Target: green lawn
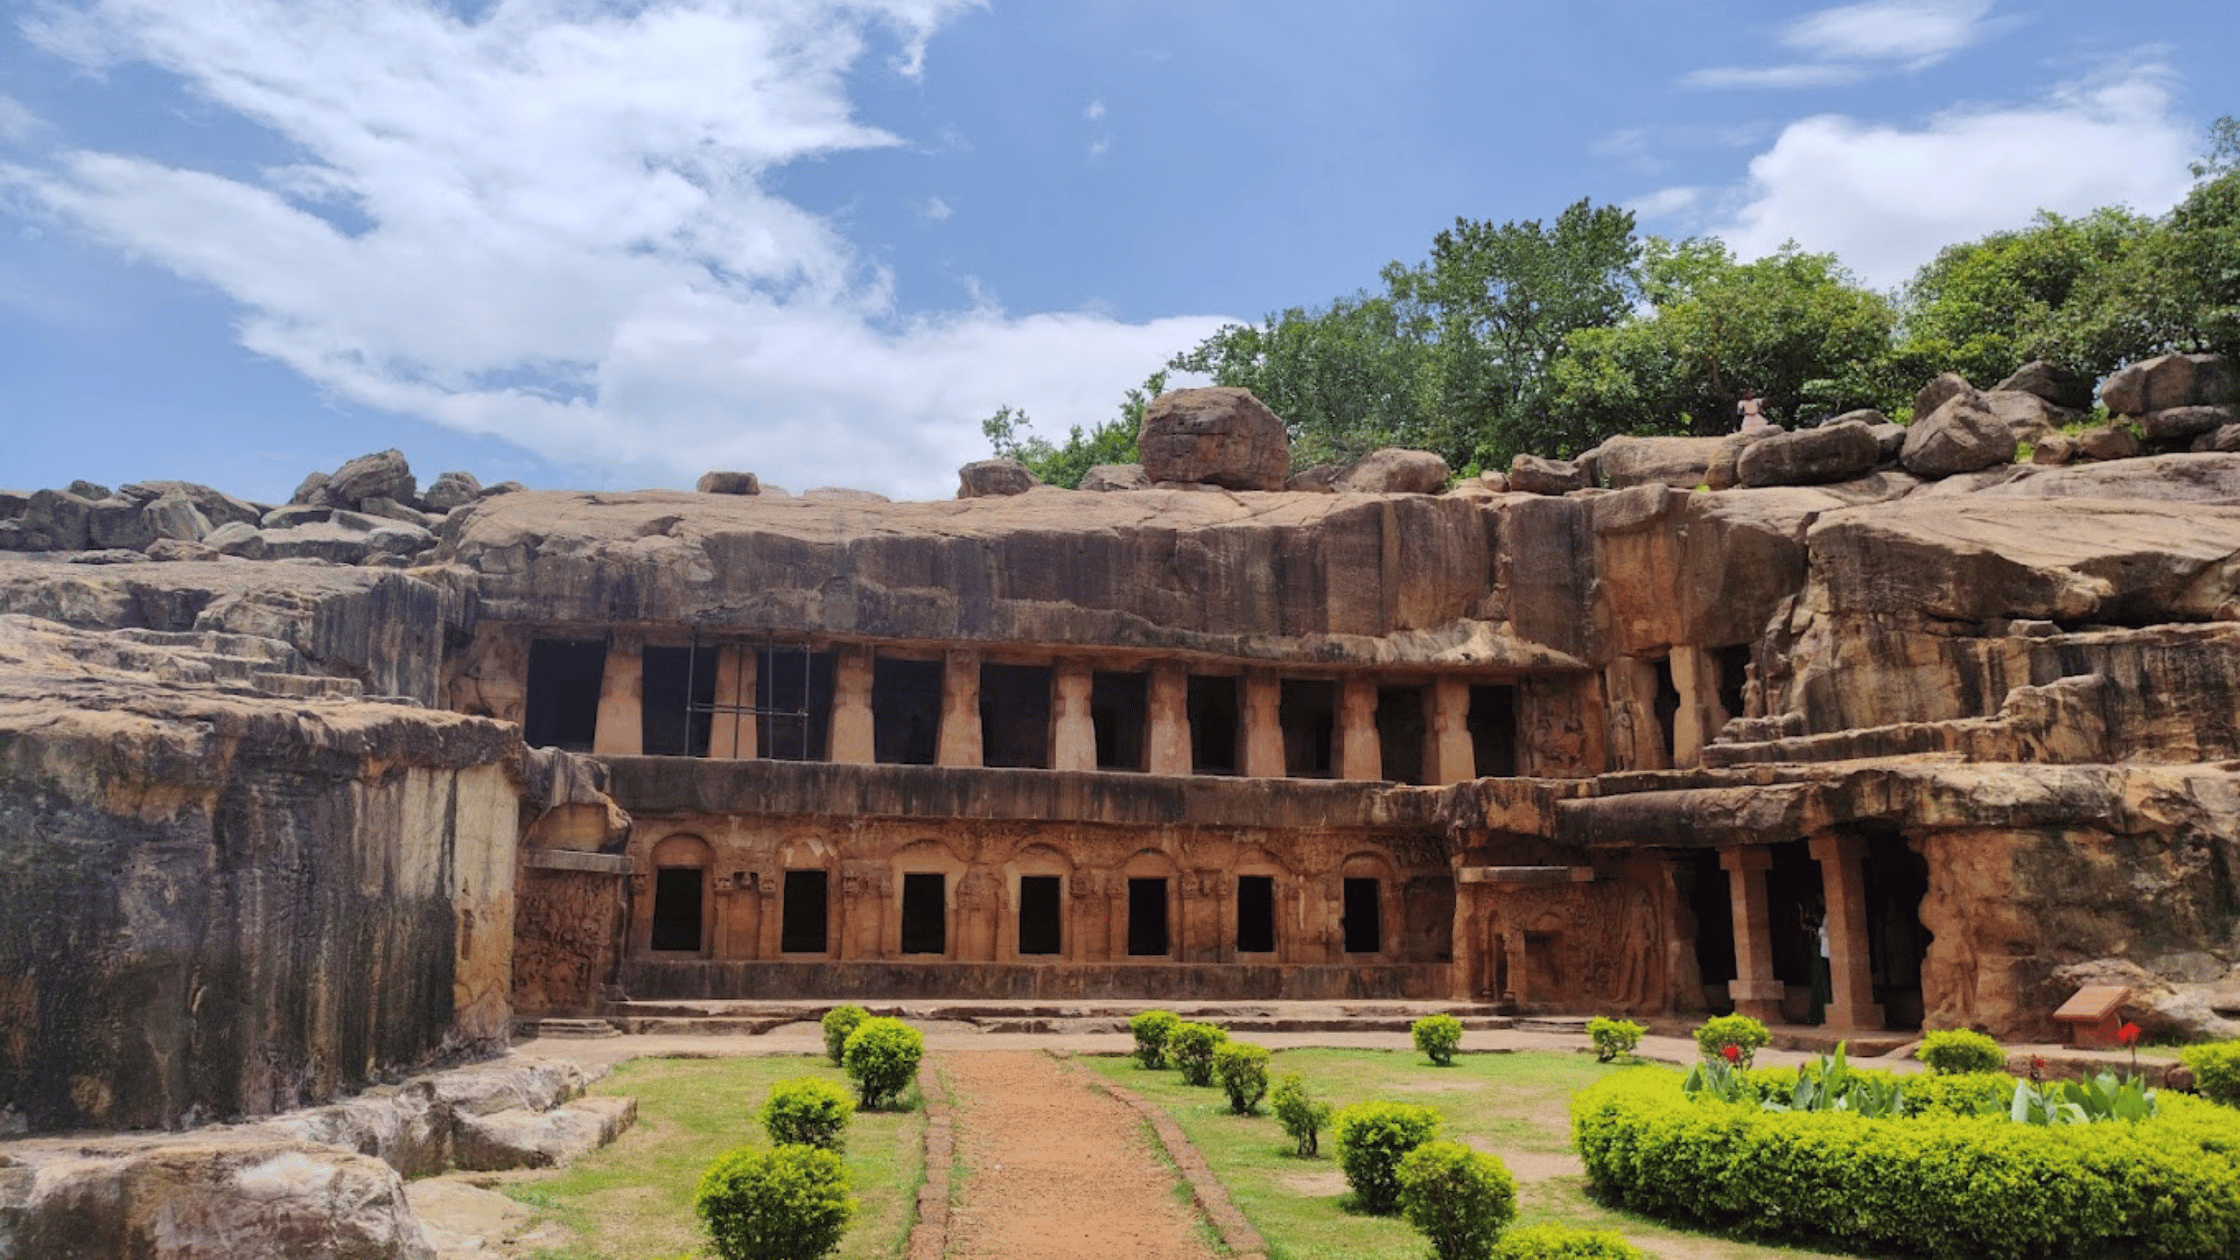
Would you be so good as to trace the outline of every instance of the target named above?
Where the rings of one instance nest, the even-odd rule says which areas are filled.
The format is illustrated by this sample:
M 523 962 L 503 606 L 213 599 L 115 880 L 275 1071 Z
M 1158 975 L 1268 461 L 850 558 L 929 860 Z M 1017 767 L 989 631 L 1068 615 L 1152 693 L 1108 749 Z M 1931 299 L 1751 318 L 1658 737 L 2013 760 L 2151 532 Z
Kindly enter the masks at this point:
M 1452 1067 L 1436 1068 L 1420 1053 L 1309 1049 L 1278 1051 L 1271 1065 L 1271 1077 L 1296 1070 L 1316 1093 L 1337 1106 L 1376 1099 L 1428 1104 L 1445 1117 L 1441 1134 L 1497 1154 L 1508 1162 L 1519 1183 L 1520 1224 L 1551 1223 L 1619 1231 L 1650 1255 L 1681 1260 L 1744 1260 L 1829 1254 L 1748 1244 L 1680 1231 L 1642 1217 L 1603 1208 L 1586 1197 L 1585 1180 L 1570 1146 L 1567 1102 L 1572 1093 L 1619 1067 L 1597 1064 L 1591 1056 L 1543 1053 L 1461 1054 Z M 1341 1205 L 1348 1191 L 1335 1159 L 1334 1138 L 1325 1132 L 1320 1159 L 1301 1159 L 1264 1104 L 1259 1118 L 1232 1116 L 1221 1090 L 1186 1087 L 1174 1071 L 1144 1071 L 1125 1058 L 1085 1059 L 1096 1071 L 1168 1109 L 1267 1242 L 1274 1260 L 1423 1260 L 1425 1241 L 1399 1219 L 1356 1215 Z
M 573 1244 L 536 1253 L 540 1260 L 639 1260 L 700 1254 L 706 1240 L 691 1204 L 701 1172 L 719 1153 L 737 1146 L 768 1144 L 755 1116 L 775 1081 L 812 1074 L 849 1085 L 843 1074 L 822 1057 L 758 1056 L 721 1059 L 637 1059 L 624 1064 L 592 1092 L 637 1097 L 638 1124 L 615 1143 L 547 1176 L 504 1184 L 503 1191 L 575 1233 Z M 848 1131 L 846 1158 L 860 1208 L 838 1255 L 845 1260 L 875 1260 L 902 1254 L 913 1219 L 917 1190 L 923 1179 L 923 1117 L 913 1088 L 907 1112 L 858 1113 Z

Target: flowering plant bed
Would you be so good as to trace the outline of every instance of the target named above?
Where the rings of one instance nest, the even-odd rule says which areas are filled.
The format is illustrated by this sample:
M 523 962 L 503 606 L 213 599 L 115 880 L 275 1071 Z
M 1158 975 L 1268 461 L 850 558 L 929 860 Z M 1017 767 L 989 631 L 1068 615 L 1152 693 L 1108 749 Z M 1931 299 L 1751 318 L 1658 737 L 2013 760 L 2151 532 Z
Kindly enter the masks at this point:
M 1934 1113 L 1871 1118 L 1852 1110 L 1767 1110 L 1752 1092 L 1733 1102 L 1702 1091 L 1691 1100 L 1679 1072 L 1647 1067 L 1612 1075 L 1575 1095 L 1571 1107 L 1576 1143 L 1599 1195 L 1630 1210 L 1750 1236 L 1952 1257 L 2020 1258 L 2110 1254 L 2207 1258 L 2240 1255 L 2240 1116 L 2188 1097 L 2166 1096 L 2154 1117 L 2098 1123 L 2018 1123 L 2006 1116 Z

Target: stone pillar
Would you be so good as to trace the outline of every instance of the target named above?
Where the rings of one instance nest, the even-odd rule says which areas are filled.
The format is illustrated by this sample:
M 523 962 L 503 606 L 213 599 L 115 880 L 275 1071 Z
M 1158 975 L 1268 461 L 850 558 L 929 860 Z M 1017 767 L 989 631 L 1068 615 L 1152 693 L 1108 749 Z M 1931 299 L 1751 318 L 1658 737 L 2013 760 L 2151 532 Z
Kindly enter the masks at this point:
M 1450 999 L 1459 1002 L 1474 1002 L 1478 1000 L 1477 974 L 1480 968 L 1481 940 L 1484 927 L 1480 906 L 1482 882 L 1461 880 L 1460 857 L 1455 858 L 1456 869 L 1454 922 L 1452 930 L 1452 962 L 1450 972 Z
M 872 764 L 875 760 L 873 699 L 874 655 L 868 646 L 844 646 L 835 651 L 833 710 L 830 723 L 828 760 L 840 764 Z
M 1064 660 L 1053 667 L 1053 682 L 1050 767 L 1060 771 L 1094 771 L 1097 767 L 1096 739 L 1091 713 L 1093 670 L 1088 661 Z
M 945 654 L 941 715 L 937 745 L 936 764 L 943 767 L 978 767 L 982 765 L 984 749 L 980 707 L 981 658 L 978 652 L 951 651 Z
M 1754 846 L 1742 846 L 1720 849 L 1720 864 L 1729 873 L 1737 976 L 1728 988 L 1736 1012 L 1770 1024 L 1780 1022 L 1784 984 L 1774 976 L 1772 957 L 1772 933 L 1765 872 L 1771 867 L 1771 849 Z
M 1278 778 L 1286 775 L 1286 761 L 1280 709 L 1281 687 L 1278 677 L 1265 669 L 1246 672 L 1242 680 L 1241 722 L 1244 728 L 1243 776 L 1259 778 Z
M 1475 757 L 1473 741 L 1468 727 L 1469 685 L 1466 678 L 1440 678 L 1431 689 L 1431 710 L 1427 724 L 1425 768 L 1427 783 L 1434 786 L 1461 783 L 1475 778 Z
M 1346 780 L 1377 781 L 1384 777 L 1381 759 L 1381 746 L 1376 723 L 1378 695 L 1374 679 L 1349 676 L 1340 683 L 1337 739 L 1338 743 L 1339 777 Z
M 1534 999 L 1529 982 L 1529 949 L 1526 935 L 1514 920 L 1505 915 L 1504 922 L 1509 929 L 1504 940 L 1508 989 L 1505 995 L 1513 999 L 1519 1009 L 1528 1009 Z
M 1701 750 L 1724 723 L 1725 715 L 1718 698 L 1718 665 L 1710 653 L 1699 646 L 1677 645 L 1670 650 L 1668 661 L 1679 703 L 1675 716 L 1670 761 L 1674 768 L 1693 767 L 1699 763 Z
M 751 708 L 756 704 L 757 662 L 754 649 L 744 645 L 723 645 L 719 649 L 714 700 L 719 710 L 711 715 L 710 757 L 714 759 L 752 759 L 758 756 L 757 720 L 752 713 L 726 712 L 721 710 Z
M 642 685 L 643 678 L 642 641 L 638 635 L 617 633 L 610 641 L 599 697 L 593 752 L 603 755 L 640 755 L 643 748 Z
M 1656 710 L 1658 679 L 1654 662 L 1633 658 L 1620 658 L 1607 666 L 1604 673 L 1609 717 L 1609 744 L 1611 769 L 1622 771 L 1669 769 L 1672 765 Z
M 1161 662 L 1151 668 L 1148 687 L 1149 731 L 1148 772 L 1155 775 L 1190 775 L 1193 769 L 1193 749 L 1188 714 L 1188 675 L 1184 666 L 1174 662 Z
M 1855 1032 L 1880 1031 L 1884 1026 L 1884 1009 L 1874 1001 L 1863 867 L 1864 845 L 1856 836 L 1827 833 L 1810 838 L 1810 851 L 1822 870 L 1832 999 L 1826 1009 L 1826 1028 Z

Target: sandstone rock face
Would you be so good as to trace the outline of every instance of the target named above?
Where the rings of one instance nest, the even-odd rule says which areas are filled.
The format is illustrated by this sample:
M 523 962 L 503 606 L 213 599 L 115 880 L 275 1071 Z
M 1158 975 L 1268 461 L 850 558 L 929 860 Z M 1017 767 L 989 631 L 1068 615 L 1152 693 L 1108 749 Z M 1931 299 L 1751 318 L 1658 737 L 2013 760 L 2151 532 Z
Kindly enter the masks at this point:
M 1880 461 L 1880 444 L 1871 429 L 1865 424 L 1845 423 L 1780 435 L 1746 446 L 1740 453 L 1737 469 L 1739 480 L 1744 486 L 1812 485 L 1848 481 L 1873 470 Z
M 466 1171 L 498 1171 L 559 1166 L 610 1143 L 636 1122 L 636 1099 L 603 1097 L 587 1099 L 535 1113 L 519 1110 L 485 1114 L 460 1113 L 454 1132 L 454 1162 Z
M 1445 460 L 1432 452 L 1388 448 L 1370 453 L 1338 472 L 1332 481 L 1332 488 L 1341 493 L 1396 494 L 1434 494 L 1444 490 L 1450 471 Z
M 968 463 L 959 470 L 960 486 L 957 497 L 961 499 L 1022 494 L 1042 484 L 1039 479 L 1016 459 L 1002 458 Z
M 2230 424 L 2195 439 L 2192 449 L 2197 452 L 2229 452 L 2240 451 L 2240 424 Z
M 1705 471 L 1704 484 L 1708 489 L 1716 491 L 1732 489 L 1741 484 L 1739 474 L 1739 462 L 1742 451 L 1749 445 L 1786 432 L 1780 425 L 1769 425 L 1763 428 L 1731 434 L 1721 438 L 1712 458 Z
M 1140 464 L 1094 465 L 1084 476 L 1079 489 L 1086 491 L 1106 492 L 1148 489 L 1153 483 Z
M 214 638 L 205 654 L 10 618 L 0 618 L 0 835 L 0 918 L 22 929 L 0 942 L 0 974 L 35 978 L 9 995 L 13 1037 L 0 1045 L 0 1094 L 33 1128 L 166 1127 L 201 1118 L 271 1113 L 363 1082 L 365 1073 L 416 1062 L 442 1049 L 502 1045 L 508 1030 L 508 935 L 461 925 L 510 919 L 517 802 L 508 772 L 519 735 L 499 724 L 281 687 L 282 700 L 217 683 L 249 645 Z
M 1982 391 L 1979 396 L 1984 406 L 2000 418 L 2018 441 L 2034 441 L 2080 418 L 2083 413 L 2054 406 L 2036 394 L 2024 391 Z
M 1587 486 L 1587 479 L 1578 466 L 1570 461 L 1553 460 L 1520 453 L 1514 457 L 1508 475 L 1509 489 L 1517 492 L 1558 496 Z
M 2113 415 L 2143 416 L 2153 412 L 2203 405 L 2210 406 L 2240 402 L 2240 370 L 2222 356 L 2202 354 L 2171 354 L 2128 365 L 2102 382 L 2101 398 Z
M 1248 391 L 1234 386 L 1174 390 L 1155 398 L 1145 409 L 1137 442 L 1146 474 L 1153 482 L 1201 483 L 1237 490 L 1282 490 L 1289 470 L 1289 442 L 1283 421 Z
M 2056 407 L 2078 412 L 2090 410 L 2093 400 L 2093 383 L 2081 374 L 2045 361 L 2034 361 L 2023 366 L 1993 387 L 1995 391 L 2016 391 L 2034 394 Z
M 1639 485 L 1658 484 L 1689 490 L 1706 481 L 1707 473 L 1731 438 L 1628 437 L 1618 436 L 1608 439 L 1596 449 L 1599 473 L 1610 488 L 1623 489 Z
M 752 472 L 712 471 L 702 475 L 694 487 L 697 493 L 709 494 L 755 495 L 761 493 L 761 485 L 758 476 Z
M 2012 461 L 2018 444 L 2006 423 L 1972 392 L 1956 394 L 1910 426 L 1900 457 L 1908 472 L 1929 480 L 1975 471 Z
M 2057 434 L 2040 439 L 2034 446 L 2030 461 L 2035 465 L 2065 465 L 2074 461 L 2081 454 L 2076 440 Z
M 2111 426 L 2096 426 L 2077 435 L 2075 445 L 2077 453 L 2089 459 L 2099 460 L 2128 459 L 2140 454 L 2140 442 L 2128 430 Z

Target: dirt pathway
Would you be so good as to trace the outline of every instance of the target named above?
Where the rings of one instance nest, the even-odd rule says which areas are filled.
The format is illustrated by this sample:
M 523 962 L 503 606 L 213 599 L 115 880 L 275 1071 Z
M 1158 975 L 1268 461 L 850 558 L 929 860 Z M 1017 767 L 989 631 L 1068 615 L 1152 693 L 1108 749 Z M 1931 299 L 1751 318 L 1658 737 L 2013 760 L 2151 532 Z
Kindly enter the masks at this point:
M 1176 1176 L 1154 1155 L 1142 1121 L 1134 1112 L 1039 1052 L 981 1052 L 940 1056 L 937 1066 L 956 1098 L 958 1154 L 968 1170 L 962 1200 L 950 1219 L 950 1254 L 963 1260 L 1092 1260 L 1210 1260 L 1214 1253 L 1195 1230 L 1195 1211 L 1175 1197 Z

